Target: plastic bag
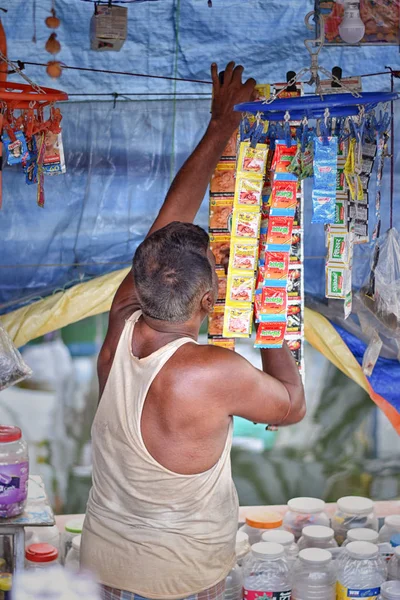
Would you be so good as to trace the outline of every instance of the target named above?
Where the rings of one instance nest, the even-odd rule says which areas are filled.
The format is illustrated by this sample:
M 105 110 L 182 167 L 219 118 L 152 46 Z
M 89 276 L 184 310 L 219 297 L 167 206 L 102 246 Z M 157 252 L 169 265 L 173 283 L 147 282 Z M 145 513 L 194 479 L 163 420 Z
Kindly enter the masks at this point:
M 23 360 L 19 352 L 15 347 L 6 331 L 0 323 L 0 391 L 23 380 L 32 375 L 32 371 Z

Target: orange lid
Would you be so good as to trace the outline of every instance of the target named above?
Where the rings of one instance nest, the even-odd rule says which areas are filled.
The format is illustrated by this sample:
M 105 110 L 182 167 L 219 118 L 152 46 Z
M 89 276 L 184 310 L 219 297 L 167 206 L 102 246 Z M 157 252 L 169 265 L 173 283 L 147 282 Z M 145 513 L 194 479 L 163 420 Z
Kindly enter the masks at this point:
M 45 563 L 49 562 L 54 561 L 58 558 L 58 550 L 53 546 L 49 544 L 45 543 L 39 543 L 35 544 L 32 544 L 27 547 L 25 551 L 25 555 L 26 559 L 32 562 L 36 562 Z
M 283 523 L 283 519 L 281 515 L 274 512 L 260 511 L 249 514 L 246 518 L 246 524 L 252 527 L 260 529 L 272 529 L 280 527 Z

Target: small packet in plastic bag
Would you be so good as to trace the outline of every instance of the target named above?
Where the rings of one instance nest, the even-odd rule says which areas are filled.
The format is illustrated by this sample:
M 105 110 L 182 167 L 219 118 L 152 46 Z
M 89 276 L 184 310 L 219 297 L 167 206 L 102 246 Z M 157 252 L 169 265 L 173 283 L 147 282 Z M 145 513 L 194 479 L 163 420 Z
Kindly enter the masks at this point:
M 19 382 L 32 375 L 32 371 L 23 360 L 19 352 L 12 342 L 7 332 L 0 323 L 0 391 Z

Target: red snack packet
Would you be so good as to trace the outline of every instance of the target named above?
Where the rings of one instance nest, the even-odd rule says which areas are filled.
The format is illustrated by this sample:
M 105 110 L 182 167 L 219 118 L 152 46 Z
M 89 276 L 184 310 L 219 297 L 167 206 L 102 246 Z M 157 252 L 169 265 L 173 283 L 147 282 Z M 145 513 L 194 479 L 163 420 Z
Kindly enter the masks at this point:
M 261 300 L 261 309 L 260 314 L 269 315 L 285 315 L 287 308 L 287 296 L 286 287 L 265 287 L 262 289 Z
M 264 275 L 266 280 L 286 280 L 288 275 L 289 263 L 289 254 L 286 252 L 274 252 L 267 250 L 265 254 Z
M 271 169 L 278 173 L 288 173 L 287 168 L 291 163 L 297 151 L 297 143 L 288 148 L 286 145 L 286 142 L 277 141 L 275 151 L 273 162 Z
M 255 345 L 256 348 L 278 348 L 282 347 L 284 339 L 286 328 L 286 322 L 263 322 L 258 325 L 256 336 Z
M 288 181 L 274 180 L 272 190 L 271 207 L 276 208 L 285 209 L 289 209 L 296 210 L 297 200 L 296 196 L 297 192 L 297 181 Z
M 270 215 L 268 227 L 267 241 L 269 244 L 273 244 L 289 246 L 291 245 L 291 241 L 293 225 L 293 217 L 271 216 Z

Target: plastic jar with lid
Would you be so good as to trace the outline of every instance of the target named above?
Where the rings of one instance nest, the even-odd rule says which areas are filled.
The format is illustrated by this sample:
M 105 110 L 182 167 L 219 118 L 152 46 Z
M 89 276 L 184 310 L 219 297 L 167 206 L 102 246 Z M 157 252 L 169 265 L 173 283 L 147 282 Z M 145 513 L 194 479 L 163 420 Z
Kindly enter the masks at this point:
M 236 542 L 235 549 L 237 562 L 241 567 L 246 557 L 250 552 L 251 548 L 248 535 L 242 531 L 238 531 L 236 535 Z
M 332 528 L 324 526 L 311 525 L 313 526 L 307 526 L 303 528 L 302 535 L 298 543 L 299 549 L 300 550 L 307 548 L 315 548 L 326 549 L 339 547 L 334 537 L 334 532 Z
M 335 600 L 336 594 L 336 571 L 331 553 L 328 550 L 319 548 L 308 548 L 301 550 L 292 570 L 291 576 L 292 582 L 292 600 Z
M 366 541 L 374 544 L 378 544 L 379 535 L 377 531 L 371 529 L 361 528 L 352 529 L 347 532 L 347 537 L 343 544 L 345 546 L 354 541 Z
M 83 526 L 84 520 L 84 516 L 78 518 L 67 521 L 65 525 L 64 531 L 61 536 L 61 545 L 60 559 L 62 564 L 64 564 L 67 555 L 72 546 L 72 542 L 73 538 L 82 533 Z
M 282 545 L 268 542 L 259 542 L 252 546 L 250 555 L 243 568 L 243 600 L 256 600 L 261 596 L 266 595 L 277 600 L 290 600 L 291 596 L 291 587 L 288 564 L 285 557 L 285 552 Z
M 384 583 L 381 587 L 381 591 L 380 600 L 400 600 L 400 581 L 389 581 Z
M 291 532 L 284 530 L 272 530 L 262 533 L 262 542 L 269 542 L 281 544 L 284 548 L 286 558 L 290 567 L 296 559 L 299 552 L 298 546 L 294 540 L 294 536 Z
M 335 538 L 339 545 L 342 545 L 347 537 L 348 530 L 356 528 L 363 528 L 372 529 L 378 532 L 378 521 L 374 512 L 374 505 L 373 501 L 365 497 L 353 496 L 348 496 L 339 499 L 337 502 L 337 509 L 332 519 L 331 525 L 335 532 Z
M 249 513 L 246 517 L 245 525 L 240 528 L 240 531 L 244 531 L 249 537 L 249 542 L 251 546 L 261 540 L 261 536 L 264 531 L 281 528 L 283 521 L 282 516 L 277 513 L 268 511 L 258 511 L 249 512 Z
M 41 543 L 37 544 L 32 544 L 25 549 L 25 569 L 46 569 L 58 565 L 58 551 L 55 547 L 45 543 Z
M 292 532 L 296 541 L 300 538 L 304 527 L 308 525 L 314 525 L 329 526 L 330 522 L 329 518 L 325 512 L 325 503 L 322 499 L 307 497 L 299 497 L 289 500 L 288 505 L 288 510 L 284 516 L 283 523 L 284 529 Z
M 0 517 L 5 518 L 13 517 L 22 513 L 26 504 L 28 490 L 29 464 L 28 448 L 26 443 L 22 436 L 21 430 L 17 427 L 11 426 L 0 426 Z
M 370 600 L 376 600 L 380 593 L 381 584 L 385 582 L 387 575 L 387 570 L 386 563 L 380 555 L 378 546 L 369 542 L 351 542 L 343 549 L 344 559 L 337 562 L 338 567 L 336 596 L 337 600 L 347 600 L 350 598 L 366 597 Z M 365 590 L 368 590 L 368 596 L 365 596 Z
M 65 567 L 74 572 L 79 572 L 80 568 L 80 553 L 81 539 L 81 535 L 76 535 L 72 540 L 72 545 L 70 550 L 69 550 L 65 560 Z
M 400 545 L 394 548 L 393 555 L 390 560 L 388 564 L 388 580 L 400 580 Z
M 393 535 L 400 534 L 400 515 L 390 515 L 385 518 L 383 526 L 379 532 L 379 543 L 389 542 Z

